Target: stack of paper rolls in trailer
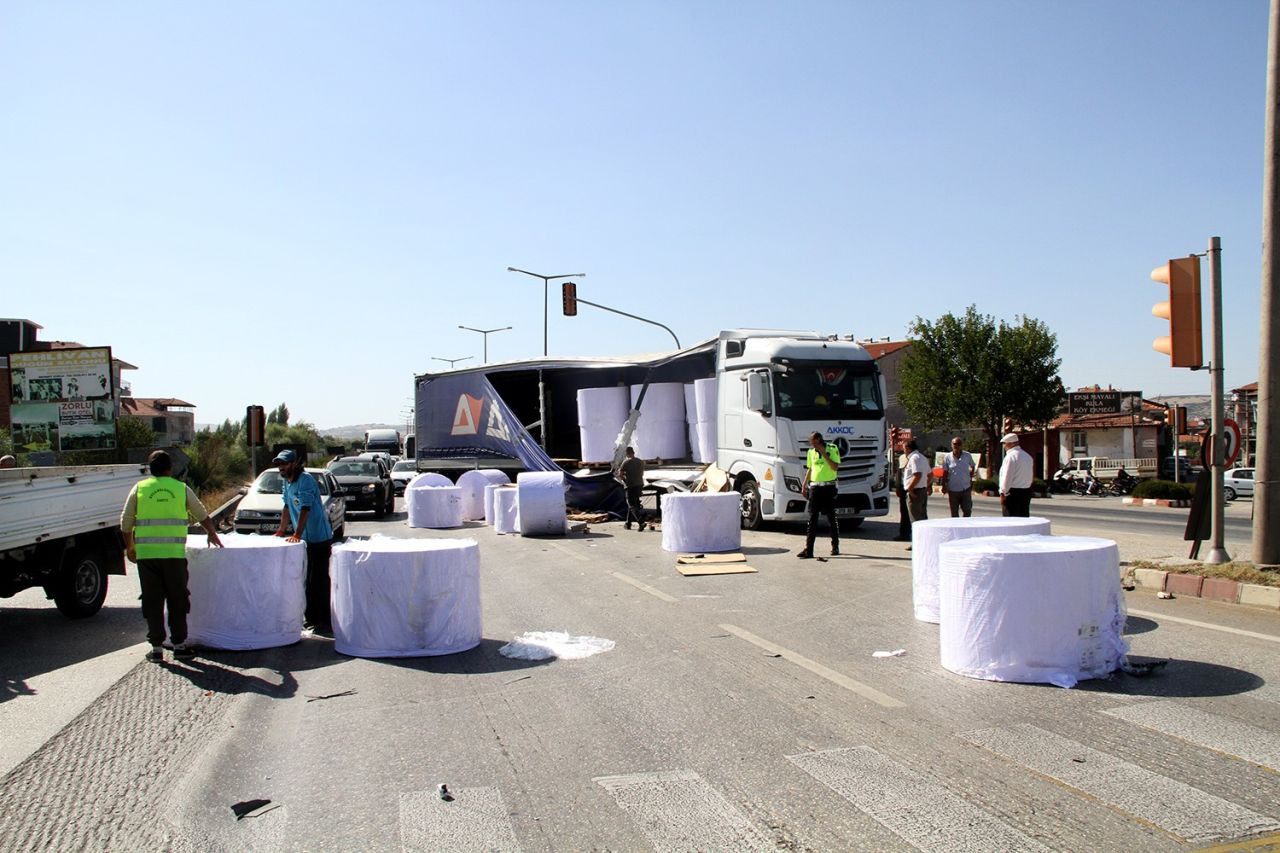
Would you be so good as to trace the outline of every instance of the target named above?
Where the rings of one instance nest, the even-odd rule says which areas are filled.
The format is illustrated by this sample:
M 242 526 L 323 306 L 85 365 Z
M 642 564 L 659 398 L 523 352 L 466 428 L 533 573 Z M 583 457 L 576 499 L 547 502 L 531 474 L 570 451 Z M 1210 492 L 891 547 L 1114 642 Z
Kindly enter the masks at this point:
M 591 463 L 612 462 L 615 442 L 629 414 L 628 390 L 625 386 L 578 389 L 577 402 L 581 448 L 580 461 Z
M 687 456 L 688 433 L 684 408 L 684 387 L 682 383 L 652 383 L 647 387 L 632 441 L 637 456 L 643 459 L 681 459 Z M 632 407 L 635 408 L 643 386 L 634 384 L 631 388 Z

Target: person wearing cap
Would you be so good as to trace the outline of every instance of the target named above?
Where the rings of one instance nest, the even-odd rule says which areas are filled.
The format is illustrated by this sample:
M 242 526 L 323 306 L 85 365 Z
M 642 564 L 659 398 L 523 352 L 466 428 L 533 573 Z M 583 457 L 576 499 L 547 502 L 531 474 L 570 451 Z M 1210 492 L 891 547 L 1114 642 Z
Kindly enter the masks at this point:
M 128 559 L 137 564 L 143 615 L 148 625 L 147 638 L 151 646 L 145 658 L 153 662 L 162 662 L 166 606 L 168 613 L 168 633 L 176 659 L 194 658 L 194 652 L 187 644 L 187 614 L 190 609 L 186 552 L 188 518 L 204 527 L 210 547 L 222 547 L 218 534 L 203 505 L 189 487 L 172 476 L 172 459 L 166 451 L 158 450 L 151 453 L 148 462 L 151 477 L 134 485 L 125 502 L 120 521 Z
M 999 475 L 999 490 L 1003 516 L 1014 517 L 1029 517 L 1034 465 L 1030 455 L 1020 447 L 1018 435 L 1009 432 L 1002 437 L 1001 442 L 1005 449 L 1006 453 Z
M 290 542 L 306 542 L 306 566 L 304 627 L 311 631 L 326 634 L 331 631 L 329 570 L 333 533 L 321 499 L 319 488 L 313 477 L 304 471 L 304 462 L 294 450 L 286 449 L 277 454 L 273 461 L 282 477 L 284 507 L 276 537 L 287 537 Z

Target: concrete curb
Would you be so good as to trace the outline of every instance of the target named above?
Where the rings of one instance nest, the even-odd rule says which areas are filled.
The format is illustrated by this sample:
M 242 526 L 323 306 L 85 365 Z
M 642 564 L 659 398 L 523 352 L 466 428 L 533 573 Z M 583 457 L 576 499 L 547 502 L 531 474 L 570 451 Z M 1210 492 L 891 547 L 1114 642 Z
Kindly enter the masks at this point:
M 1190 506 L 1190 501 L 1186 500 L 1154 499 L 1147 499 L 1128 497 L 1122 498 L 1122 503 L 1127 506 L 1156 506 L 1170 508 L 1186 508 Z
M 1239 582 L 1227 579 L 1208 577 L 1194 574 L 1152 569 L 1139 568 L 1131 570 L 1135 586 L 1158 592 L 1167 592 L 1175 595 L 1200 598 L 1273 610 L 1280 610 L 1280 588 Z

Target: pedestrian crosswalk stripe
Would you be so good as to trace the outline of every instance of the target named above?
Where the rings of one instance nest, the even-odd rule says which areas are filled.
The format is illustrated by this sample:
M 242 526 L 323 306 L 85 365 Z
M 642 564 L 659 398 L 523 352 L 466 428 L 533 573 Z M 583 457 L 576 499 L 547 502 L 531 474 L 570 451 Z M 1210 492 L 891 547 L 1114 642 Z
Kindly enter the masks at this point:
M 999 853 L 1003 851 L 1043 851 L 1047 848 L 954 793 L 867 746 L 788 755 L 790 761 L 908 843 L 922 851 L 967 851 Z
M 1187 842 L 1211 843 L 1279 829 L 1280 822 L 1218 797 L 1066 738 L 1028 724 L 961 734 L 963 739 L 983 747 L 1008 760 Z
M 434 790 L 401 793 L 399 799 L 399 819 L 402 851 L 519 851 L 519 847 L 500 791 L 493 787 L 475 787 L 450 790 L 451 800 L 446 801 Z
M 1103 713 L 1179 739 L 1201 747 L 1236 757 L 1280 773 L 1280 736 L 1256 727 L 1206 712 L 1173 700 L 1163 700 L 1135 704 L 1108 710 Z
M 697 773 L 689 769 L 600 777 L 593 780 L 611 794 L 620 807 L 630 815 L 657 850 L 724 850 L 729 851 L 774 850 L 777 846 L 757 830 L 747 818 Z

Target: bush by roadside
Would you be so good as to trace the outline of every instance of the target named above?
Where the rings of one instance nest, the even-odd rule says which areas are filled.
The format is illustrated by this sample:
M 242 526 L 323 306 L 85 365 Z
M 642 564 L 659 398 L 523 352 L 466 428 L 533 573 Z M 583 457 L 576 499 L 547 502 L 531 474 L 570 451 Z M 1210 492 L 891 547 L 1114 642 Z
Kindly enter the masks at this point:
M 1186 485 L 1165 480 L 1154 479 L 1152 480 L 1144 480 L 1135 487 L 1132 494 L 1133 498 L 1176 500 L 1190 500 L 1192 493 L 1191 489 Z

